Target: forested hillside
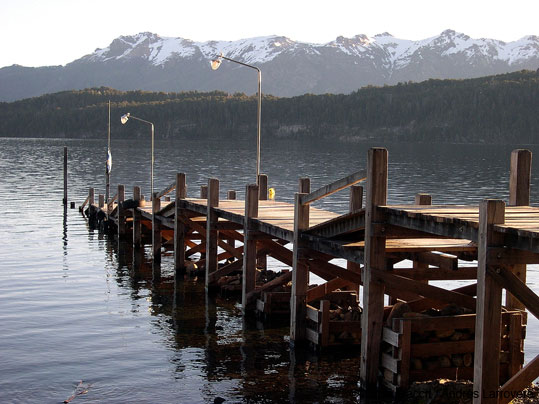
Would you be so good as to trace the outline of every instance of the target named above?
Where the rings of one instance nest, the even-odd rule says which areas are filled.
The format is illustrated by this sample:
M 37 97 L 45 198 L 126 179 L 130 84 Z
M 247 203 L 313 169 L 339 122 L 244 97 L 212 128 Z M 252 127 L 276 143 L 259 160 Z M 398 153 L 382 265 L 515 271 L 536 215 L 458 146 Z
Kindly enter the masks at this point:
M 539 71 L 526 71 L 466 80 L 430 80 L 419 83 L 400 83 L 395 86 L 367 87 L 347 95 L 306 95 L 290 98 L 264 97 L 262 104 L 262 133 L 265 139 L 273 137 L 312 137 L 351 142 L 375 139 L 381 141 L 419 141 L 491 143 L 539 143 Z M 69 91 L 46 95 L 10 103 L 0 103 L 0 136 L 21 137 L 50 137 L 99 138 L 106 134 L 108 117 L 107 102 L 111 100 L 112 134 L 119 137 L 147 135 L 147 130 L 142 123 L 121 126 L 119 117 L 126 112 L 155 123 L 156 136 L 163 138 L 194 136 L 220 138 L 252 136 L 256 131 L 256 96 L 218 92 L 205 93 L 195 92 L 172 93 L 135 91 L 124 92 L 106 88 L 98 88 L 79 91 Z

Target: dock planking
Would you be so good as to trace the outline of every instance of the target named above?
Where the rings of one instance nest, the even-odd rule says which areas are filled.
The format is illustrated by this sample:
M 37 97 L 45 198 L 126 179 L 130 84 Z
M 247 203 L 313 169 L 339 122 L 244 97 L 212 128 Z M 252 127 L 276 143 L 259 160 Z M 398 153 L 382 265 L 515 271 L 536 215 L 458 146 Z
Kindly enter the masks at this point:
M 117 209 L 123 197 L 98 204 L 94 202 L 93 188 L 85 202 L 91 209 L 119 225 L 118 211 L 130 222 L 130 217 L 141 217 L 146 229 L 158 225 L 164 239 L 175 239 L 175 254 L 183 257 L 176 269 L 181 268 L 184 259 L 200 252 L 198 264 L 202 267 L 212 264 L 212 272 L 206 274 L 208 285 L 243 268 L 243 277 L 249 279 L 248 290 L 243 286 L 243 307 L 245 312 L 263 291 L 265 303 L 270 302 L 272 289 L 293 280 L 291 312 L 291 341 L 298 342 L 305 336 L 306 304 L 332 293 L 339 287 L 363 287 L 364 299 L 369 305 L 362 318 L 363 337 L 361 383 L 367 387 L 374 384 L 378 371 L 378 353 L 382 322 L 387 311 L 380 299 L 385 294 L 409 302 L 415 307 L 438 307 L 450 303 L 469 308 L 482 307 L 477 313 L 477 327 L 488 323 L 489 316 L 495 319 L 501 306 L 499 289 L 507 288 L 507 308 L 521 310 L 526 306 L 532 314 L 539 312 L 539 298 L 525 286 L 526 263 L 539 263 L 539 208 L 528 206 L 503 206 L 503 214 L 487 224 L 481 221 L 490 214 L 481 211 L 483 205 L 432 205 L 430 196 L 418 193 L 415 204 L 387 205 L 387 160 L 369 167 L 368 174 L 360 171 L 310 193 L 304 178 L 300 183 L 300 191 L 293 204 L 261 198 L 259 194 L 255 209 L 246 217 L 246 201 L 233 199 L 220 200 L 214 195 L 209 208 L 208 186 L 201 190 L 202 198 L 187 198 L 185 192 L 185 175 L 181 196 L 172 201 L 162 199 L 176 187 L 172 184 L 156 195 L 161 197 L 160 203 L 144 203 L 133 209 Z M 356 204 L 344 215 L 310 206 L 311 202 L 321 199 L 371 176 L 377 179 L 367 191 L 367 207 Z M 266 254 L 291 267 L 293 272 L 286 273 L 265 284 L 253 284 L 256 266 L 264 265 Z M 511 382 L 499 388 L 500 393 L 509 388 L 524 388 L 528 379 L 539 376 L 534 364 L 524 367 L 515 359 L 512 363 Z M 500 387 L 498 375 L 479 361 L 474 368 L 478 386 Z M 525 201 L 529 190 L 529 177 L 523 181 L 511 169 L 511 201 Z M 448 290 L 427 284 L 429 280 L 453 280 L 457 279 L 478 280 L 479 284 L 455 290 Z M 495 343 L 487 330 L 476 335 L 475 348 L 477 352 L 491 351 Z M 318 274 L 327 283 L 307 291 L 307 272 Z M 511 164 L 525 173 L 529 170 L 517 161 L 520 155 L 531 165 L 531 157 L 521 151 L 513 154 Z M 393 268 L 394 264 L 407 259 L 414 262 L 411 268 Z M 348 260 L 347 269 L 329 262 L 336 257 Z M 478 261 L 479 266 L 461 265 L 459 261 Z M 474 402 L 489 403 L 494 401 L 482 396 Z M 370 263 L 368 269 L 361 267 L 367 256 Z M 184 234 L 177 238 L 176 229 L 180 229 Z M 373 149 L 380 155 L 386 149 Z M 249 243 L 249 250 L 240 244 Z M 408 380 L 404 372 L 400 379 Z M 284 246 L 292 243 L 293 249 Z

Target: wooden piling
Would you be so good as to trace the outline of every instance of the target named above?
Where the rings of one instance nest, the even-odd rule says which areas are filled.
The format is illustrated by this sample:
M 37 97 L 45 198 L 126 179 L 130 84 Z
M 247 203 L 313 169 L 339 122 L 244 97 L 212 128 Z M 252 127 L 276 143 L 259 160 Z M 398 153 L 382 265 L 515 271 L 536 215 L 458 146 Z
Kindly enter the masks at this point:
M 419 193 L 415 195 L 415 204 L 418 205 L 431 205 L 432 203 L 432 196 L 429 194 L 423 193 Z
M 499 247 L 502 241 L 501 236 L 494 233 L 492 225 L 505 223 L 505 203 L 500 200 L 483 200 L 479 208 L 479 218 L 477 288 L 477 299 L 475 337 L 474 372 L 474 391 L 479 392 L 478 397 L 474 397 L 474 404 L 498 404 L 498 398 L 493 394 L 499 390 L 499 371 L 500 361 L 499 357 L 501 328 L 501 305 L 502 289 L 490 272 L 496 272 L 497 266 L 492 257 L 488 252 L 489 248 Z
M 387 203 L 388 167 L 388 151 L 383 148 L 371 148 L 368 153 L 367 176 L 367 194 L 365 220 L 365 247 L 364 252 L 365 258 L 363 278 L 363 302 L 360 375 L 362 387 L 368 390 L 376 390 L 380 353 L 380 341 L 382 336 L 384 299 L 384 286 L 372 278 L 371 269 L 382 271 L 385 270 L 385 247 L 386 237 L 375 233 L 375 225 L 383 220 L 383 216 L 377 211 L 377 207 Z
M 98 205 L 100 209 L 104 208 L 105 204 L 105 198 L 103 194 L 99 194 L 98 197 Z
M 89 188 L 88 201 L 88 206 L 91 208 L 95 201 L 94 198 L 95 193 L 94 192 L 94 188 L 90 187 L 92 188 Z
M 531 168 L 532 156 L 531 151 L 523 149 L 516 149 L 511 154 L 509 190 L 510 188 L 509 202 L 509 206 L 530 206 L 530 201 Z M 526 264 L 514 264 L 509 269 L 524 283 L 526 283 L 527 273 L 527 268 Z M 506 307 L 509 309 L 517 309 L 524 310 L 525 306 L 513 296 L 510 292 L 506 291 Z
M 309 228 L 309 205 L 302 205 L 300 201 L 300 197 L 310 192 L 310 178 L 300 178 L 299 185 L 300 192 L 295 194 L 294 213 L 294 229 L 292 271 L 291 309 L 290 324 L 290 342 L 293 345 L 305 339 L 306 321 L 306 299 L 309 277 L 309 271 L 305 261 L 302 256 L 302 245 L 300 239 L 301 232 Z
M 363 187 L 358 185 L 354 185 L 350 187 L 349 206 L 349 211 L 353 212 L 362 208 L 363 200 Z M 347 261 L 347 269 L 354 272 L 361 274 L 361 265 L 355 262 Z M 359 295 L 359 283 L 354 288 Z
M 161 208 L 161 200 L 157 197 L 158 193 L 154 192 L 152 196 L 152 254 L 153 262 L 160 262 L 161 258 L 162 237 L 161 236 L 161 225 L 160 221 L 157 217 L 157 213 Z
M 256 277 L 256 258 L 257 254 L 256 241 L 250 220 L 252 218 L 258 217 L 258 200 L 259 192 L 258 185 L 254 184 L 246 185 L 245 202 L 244 227 L 244 244 L 243 267 L 242 300 L 242 308 L 244 313 L 251 308 L 248 303 L 247 295 L 255 289 Z
M 200 188 L 200 199 L 207 199 L 208 195 L 208 186 L 206 185 L 202 185 Z
M 227 199 L 230 200 L 236 200 L 236 191 L 234 190 L 230 190 L 228 191 L 227 192 Z M 230 238 L 226 239 L 227 244 L 231 246 L 233 248 L 235 248 L 235 239 L 233 238 Z M 233 260 L 233 257 L 232 257 L 230 261 Z
M 68 155 L 67 146 L 64 146 L 63 170 L 64 174 L 64 188 L 63 205 L 67 207 L 68 195 L 67 188 L 68 178 L 67 180 L 68 172 L 68 166 L 67 168 L 68 162 Z
M 142 227 L 141 220 L 142 218 L 140 212 L 137 208 L 133 208 L 133 247 L 136 249 L 141 247 Z M 133 191 L 133 200 L 136 202 L 140 202 L 141 198 L 141 190 L 139 186 L 134 186 Z
M 174 230 L 174 264 L 176 272 L 185 270 L 185 224 L 179 219 L 182 215 L 181 200 L 186 198 L 187 194 L 186 181 L 186 177 L 185 173 L 176 173 L 175 203 Z
M 259 199 L 264 201 L 268 199 L 268 178 L 266 174 L 259 174 L 258 178 L 259 194 Z M 263 270 L 267 270 L 267 254 L 263 254 L 258 256 L 257 261 L 257 268 Z
M 218 232 L 217 227 L 218 217 L 213 208 L 218 207 L 219 205 L 219 180 L 214 178 L 208 180 L 207 193 L 207 208 L 206 231 L 206 246 L 205 285 L 207 289 L 209 286 L 209 282 L 210 274 L 214 272 L 218 269 L 218 259 L 217 255 L 218 245 Z
M 258 178 L 259 194 L 259 200 L 267 200 L 268 198 L 268 178 L 266 174 L 259 174 Z
M 117 202 L 117 217 L 118 221 L 117 223 L 118 233 L 118 237 L 124 237 L 126 233 L 126 221 L 125 212 L 122 205 L 125 200 L 125 189 L 124 185 L 118 185 Z

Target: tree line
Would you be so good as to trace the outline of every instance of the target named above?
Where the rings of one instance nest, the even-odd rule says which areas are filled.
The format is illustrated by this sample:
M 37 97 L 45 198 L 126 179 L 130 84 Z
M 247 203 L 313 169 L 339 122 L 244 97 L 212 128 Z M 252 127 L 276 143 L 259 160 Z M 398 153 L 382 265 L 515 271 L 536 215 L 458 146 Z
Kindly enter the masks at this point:
M 262 103 L 262 129 L 264 138 L 319 138 L 349 142 L 370 140 L 389 141 L 487 143 L 513 143 L 528 144 L 539 143 L 539 69 L 464 80 L 429 80 L 419 83 L 406 82 L 393 86 L 365 87 L 348 94 L 305 95 L 287 98 L 264 95 Z M 131 125 L 129 129 L 120 124 L 120 116 L 127 112 L 154 123 L 160 138 L 176 138 L 184 136 L 207 138 L 240 138 L 251 136 L 256 127 L 257 97 L 239 93 L 231 94 L 220 91 L 171 93 L 139 91 L 122 91 L 103 87 L 74 91 L 65 91 L 8 103 L 0 103 L 0 137 L 44 137 L 101 138 L 107 130 L 109 100 L 111 104 L 111 130 L 117 137 L 144 136 L 147 130 L 143 125 Z

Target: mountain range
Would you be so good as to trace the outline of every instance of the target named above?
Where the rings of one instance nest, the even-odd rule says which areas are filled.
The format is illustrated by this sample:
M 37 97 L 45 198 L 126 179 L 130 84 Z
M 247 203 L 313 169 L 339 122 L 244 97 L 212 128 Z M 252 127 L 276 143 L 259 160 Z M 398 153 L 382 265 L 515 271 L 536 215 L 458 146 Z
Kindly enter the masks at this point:
M 339 37 L 327 44 L 317 44 L 298 42 L 282 36 L 257 37 L 235 41 L 218 41 L 198 42 L 181 38 L 161 37 L 154 33 L 146 32 L 114 39 L 110 45 L 63 66 L 29 67 L 14 65 L 0 69 L 0 101 L 12 101 L 60 91 L 105 86 L 123 90 L 139 90 L 173 92 L 191 90 L 202 91 L 223 90 L 231 93 L 240 92 L 254 94 L 257 90 L 257 73 L 237 64 L 224 61 L 218 71 L 211 71 L 209 60 L 220 54 L 238 61 L 259 67 L 262 72 L 262 93 L 285 97 L 305 94 L 348 93 L 369 85 L 380 86 L 412 81 L 418 82 L 432 78 L 457 79 L 478 77 L 526 69 L 535 70 L 539 68 L 539 36 L 530 35 L 510 43 L 492 39 L 475 39 L 452 30 L 445 30 L 438 36 L 416 41 L 396 38 L 387 33 L 374 36 L 357 35 L 352 38 Z

